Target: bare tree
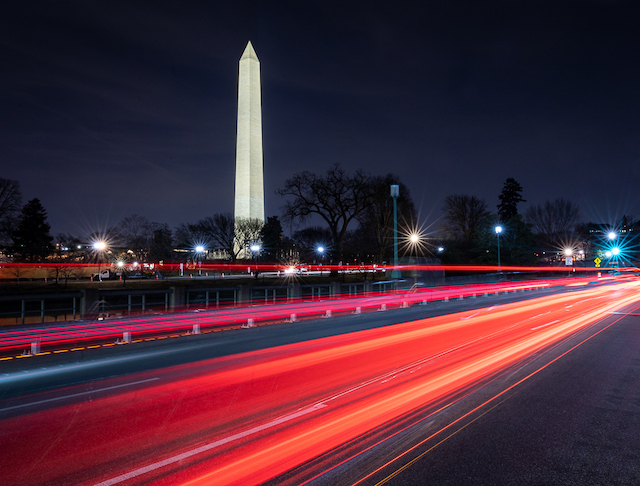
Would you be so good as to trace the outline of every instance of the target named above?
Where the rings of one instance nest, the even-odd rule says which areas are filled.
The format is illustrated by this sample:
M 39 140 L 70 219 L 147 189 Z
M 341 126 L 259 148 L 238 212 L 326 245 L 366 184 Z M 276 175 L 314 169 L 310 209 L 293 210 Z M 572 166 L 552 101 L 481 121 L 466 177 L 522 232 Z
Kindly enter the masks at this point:
M 302 261 L 312 261 L 314 257 L 318 258 L 318 247 L 323 246 L 323 251 L 330 255 L 331 253 L 331 249 L 329 244 L 332 239 L 331 233 L 326 227 L 316 226 L 307 227 L 297 231 L 293 234 L 293 240 L 294 240 Z
M 146 217 L 135 214 L 126 217 L 119 222 L 116 228 L 120 241 L 127 247 L 137 253 L 144 255 L 149 251 L 149 247 L 153 236 L 154 225 Z
M 32 269 L 33 268 L 18 264 L 17 265 L 9 266 L 8 269 L 8 273 L 14 276 L 16 280 L 18 285 L 20 284 L 20 279 L 25 278 L 32 273 Z
M 0 178 L 0 245 L 8 245 L 11 235 L 11 228 L 16 224 L 15 220 L 18 213 L 22 207 L 22 198 L 18 181 L 8 179 Z
M 171 261 L 173 257 L 173 236 L 172 232 L 167 224 L 153 223 L 153 236 L 150 244 L 148 257 L 150 261 L 159 262 Z
M 200 220 L 195 224 L 181 225 L 176 232 L 179 243 L 193 246 L 201 244 L 207 247 L 213 247 L 224 250 L 229 256 L 234 261 L 243 255 L 248 245 L 259 240 L 261 231 L 264 225 L 263 221 L 256 219 L 244 219 L 234 220 L 232 213 L 218 213 Z
M 19 211 L 22 207 L 22 198 L 18 181 L 8 179 L 0 178 L 0 220 Z
M 485 201 L 469 195 L 451 195 L 446 198 L 443 209 L 444 217 L 444 223 L 442 227 L 446 237 L 463 242 L 465 245 L 470 245 L 479 238 L 490 214 Z
M 551 243 L 556 243 L 558 239 L 573 231 L 579 219 L 579 207 L 570 201 L 562 198 L 559 198 L 554 201 L 547 201 L 542 205 L 536 205 L 529 207 L 525 213 L 525 219 L 532 227 L 534 233 L 544 238 Z
M 54 266 L 50 267 L 48 273 L 50 277 L 55 279 L 56 284 L 58 284 L 60 279 L 63 278 L 65 282 L 65 288 L 68 284 L 68 280 L 71 278 L 77 278 L 81 274 L 80 267 L 71 264 L 66 262 L 62 262 L 58 261 Z
M 199 221 L 194 225 L 189 225 L 192 233 L 197 238 L 201 240 L 200 243 L 206 244 L 206 246 L 214 246 L 225 251 L 234 262 L 236 260 L 237 254 L 235 246 L 235 223 L 232 213 L 217 213 Z
M 255 243 L 260 242 L 261 233 L 264 226 L 264 222 L 255 218 L 249 218 L 247 219 L 236 219 L 235 224 L 236 250 L 235 258 L 242 256 L 246 258 L 250 258 L 251 254 L 248 248 Z
M 415 207 L 408 188 L 392 173 L 385 176 L 375 176 L 371 178 L 371 184 L 372 194 L 371 201 L 358 219 L 363 230 L 369 229 L 374 236 L 378 252 L 377 260 L 381 262 L 389 256 L 393 247 L 394 227 L 393 200 L 390 196 L 390 185 L 399 185 L 399 196 L 397 200 L 398 226 L 398 231 L 407 234 L 416 229 L 417 225 L 415 211 Z
M 326 221 L 332 234 L 334 249 L 342 256 L 342 243 L 349 224 L 364 210 L 371 200 L 370 176 L 359 169 L 353 175 L 349 175 L 336 164 L 329 169 L 324 177 L 305 171 L 296 174 L 285 182 L 285 186 L 275 192 L 282 196 L 292 196 L 293 200 L 287 201 L 283 208 L 283 220 L 290 222 L 297 221 L 301 223 L 316 214 Z

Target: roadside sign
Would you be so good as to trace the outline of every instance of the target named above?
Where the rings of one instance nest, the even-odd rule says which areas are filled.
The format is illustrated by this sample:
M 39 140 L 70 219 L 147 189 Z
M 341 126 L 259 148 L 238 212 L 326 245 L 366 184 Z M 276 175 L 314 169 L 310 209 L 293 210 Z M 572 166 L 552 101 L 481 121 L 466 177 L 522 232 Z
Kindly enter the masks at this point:
M 596 267 L 600 267 L 600 265 L 602 261 L 599 257 L 596 257 L 594 261 Z
M 568 256 L 567 258 L 566 256 L 565 262 L 567 266 L 572 266 L 573 264 L 573 258 Z

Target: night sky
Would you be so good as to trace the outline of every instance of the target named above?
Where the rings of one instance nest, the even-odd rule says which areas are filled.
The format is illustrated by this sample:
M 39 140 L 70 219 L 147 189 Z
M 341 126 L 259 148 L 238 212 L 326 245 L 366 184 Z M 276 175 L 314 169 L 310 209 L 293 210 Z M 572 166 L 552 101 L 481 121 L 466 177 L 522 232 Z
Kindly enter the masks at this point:
M 564 196 L 580 206 L 582 221 L 613 222 L 624 214 L 640 218 L 640 14 L 636 1 L 596 0 L 544 0 L 387 2 L 382 7 L 370 2 L 205 2 L 59 1 L 0 2 L 0 128 L 1 177 L 20 181 L 24 202 L 37 197 L 47 210 L 53 233 L 68 232 L 81 236 L 114 225 L 124 217 L 135 213 L 172 227 L 219 212 L 233 211 L 238 60 L 250 39 L 261 62 L 266 215 L 279 215 L 283 200 L 274 193 L 288 177 L 301 170 L 323 173 L 336 162 L 351 172 L 359 168 L 380 176 L 393 171 L 409 188 L 424 223 L 435 229 L 446 195 L 467 194 L 483 198 L 494 212 L 505 180 L 513 176 L 524 188 L 521 209 Z

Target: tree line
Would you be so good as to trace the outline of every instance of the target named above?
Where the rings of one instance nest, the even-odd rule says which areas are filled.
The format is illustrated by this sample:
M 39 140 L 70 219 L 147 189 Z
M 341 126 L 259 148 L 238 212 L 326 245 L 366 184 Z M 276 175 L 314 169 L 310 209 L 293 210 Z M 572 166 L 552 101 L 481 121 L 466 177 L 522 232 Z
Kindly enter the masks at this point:
M 439 227 L 433 234 L 419 234 L 418 216 L 409 189 L 393 174 L 378 176 L 359 170 L 349 174 L 336 163 L 324 175 L 304 171 L 294 174 L 276 193 L 284 198 L 280 216 L 271 216 L 264 222 L 257 220 L 234 220 L 232 213 L 216 213 L 192 223 L 184 223 L 172 229 L 167 224 L 154 222 L 138 214 L 128 215 L 104 233 L 80 236 L 64 234 L 51 237 L 46 211 L 37 198 L 22 205 L 20 187 L 17 181 L 0 178 L 0 244 L 5 257 L 17 261 L 34 262 L 46 259 L 87 259 L 87 244 L 97 240 L 107 240 L 112 258 L 123 261 L 172 262 L 197 258 L 193 250 L 198 246 L 205 248 L 206 258 L 231 260 L 250 257 L 272 262 L 314 261 L 379 263 L 391 261 L 393 253 L 393 200 L 390 194 L 390 185 L 398 185 L 397 217 L 401 255 L 409 253 L 418 256 L 436 256 L 447 263 L 495 263 L 497 246 L 495 226 L 500 225 L 505 229 L 500 235 L 501 257 L 504 264 L 535 264 L 538 249 L 565 246 L 587 231 L 587 225 L 579 225 L 580 212 L 576 204 L 562 198 L 529 207 L 522 215 L 518 204 L 525 202 L 521 185 L 512 177 L 505 181 L 495 213 L 491 212 L 487 202 L 472 195 L 456 194 L 445 197 Z M 417 246 L 407 244 L 412 233 L 423 241 Z M 257 243 L 261 250 L 255 254 L 248 249 Z M 284 234 L 283 225 L 288 227 L 290 236 Z
M 137 214 L 127 216 L 106 231 L 81 236 L 64 233 L 52 237 L 46 211 L 37 198 L 22 206 L 19 181 L 0 179 L 0 245 L 5 259 L 27 262 L 36 262 L 48 259 L 86 260 L 88 246 L 94 241 L 106 241 L 113 260 L 128 261 L 170 262 L 197 258 L 192 250 L 199 246 L 204 247 L 208 258 L 222 258 L 234 261 L 251 253 L 246 250 L 254 243 L 260 244 L 259 258 L 266 261 L 281 262 L 319 260 L 328 261 L 374 261 L 388 258 L 393 236 L 389 223 L 392 218 L 389 184 L 397 184 L 401 187 L 398 203 L 399 220 L 406 226 L 415 225 L 416 213 L 408 188 L 394 175 L 373 176 L 360 170 L 350 175 L 338 165 L 333 165 L 323 177 L 304 171 L 288 179 L 278 194 L 289 198 L 283 207 L 281 216 L 271 216 L 264 222 L 257 220 L 235 220 L 231 213 L 216 213 L 191 223 L 183 223 L 174 228 Z M 290 237 L 284 234 L 283 225 L 289 225 Z M 301 227 L 308 222 L 313 225 Z

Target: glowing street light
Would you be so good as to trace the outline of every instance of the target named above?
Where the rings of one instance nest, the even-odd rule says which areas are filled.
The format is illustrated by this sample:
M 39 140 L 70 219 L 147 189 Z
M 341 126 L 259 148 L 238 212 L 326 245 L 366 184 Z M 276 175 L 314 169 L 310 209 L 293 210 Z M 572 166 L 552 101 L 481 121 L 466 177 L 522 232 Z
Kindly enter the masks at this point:
M 201 276 L 201 271 L 202 255 L 205 249 L 203 245 L 197 245 L 195 248 L 198 258 L 198 266 L 199 276 Z
M 261 247 L 258 243 L 255 243 L 251 244 L 249 248 L 250 248 L 253 259 L 254 264 L 256 264 L 256 262 L 257 257 L 261 249 Z M 255 275 L 257 279 L 259 273 L 258 270 L 257 265 L 256 265 L 255 274 Z
M 121 279 L 123 283 L 123 287 L 127 286 L 126 285 L 126 276 L 125 267 L 124 269 L 125 262 L 121 260 L 118 260 L 116 264 L 119 272 L 120 278 Z
M 617 238 L 617 233 L 612 231 L 607 234 L 609 235 L 607 235 L 610 240 L 613 240 Z
M 417 256 L 418 250 L 422 250 L 421 234 L 416 232 L 410 233 L 407 238 L 408 240 L 408 245 L 410 252 L 410 256 L 414 256 L 417 260 L 418 254 Z
M 613 256 L 617 256 L 620 255 L 620 249 L 617 247 L 615 247 L 611 249 L 611 252 Z
M 100 282 L 102 281 L 101 270 L 101 265 L 102 253 L 106 250 L 107 246 L 106 242 L 102 241 L 96 241 L 92 244 L 94 249 L 98 254 L 98 277 Z

